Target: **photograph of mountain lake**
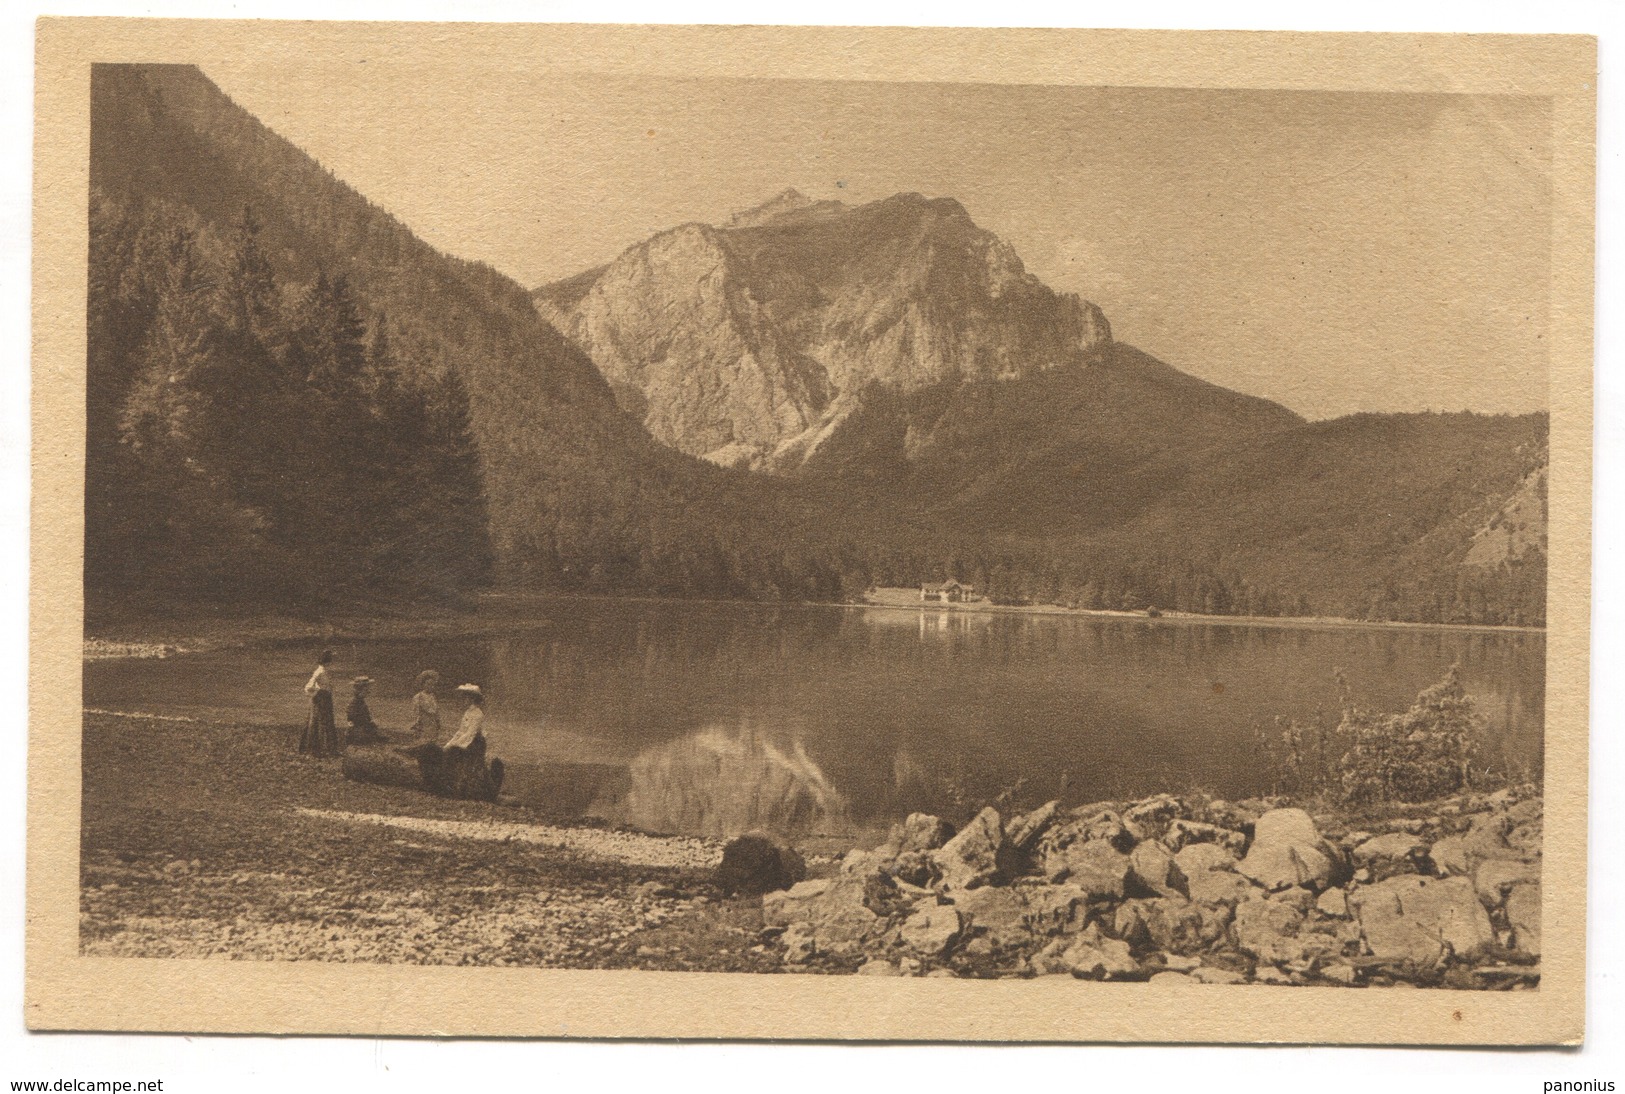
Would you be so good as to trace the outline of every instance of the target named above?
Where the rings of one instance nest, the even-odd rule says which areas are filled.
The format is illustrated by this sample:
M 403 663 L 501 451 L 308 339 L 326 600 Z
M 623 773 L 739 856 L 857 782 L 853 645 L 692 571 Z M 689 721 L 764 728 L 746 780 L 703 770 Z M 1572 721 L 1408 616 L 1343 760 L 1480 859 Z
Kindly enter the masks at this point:
M 79 953 L 87 956 L 1342 988 L 1539 989 L 1547 683 L 1548 344 L 1553 209 L 1551 100 L 1537 96 L 694 78 L 502 68 L 449 81 L 409 64 L 238 50 L 220 63 L 91 65 Z

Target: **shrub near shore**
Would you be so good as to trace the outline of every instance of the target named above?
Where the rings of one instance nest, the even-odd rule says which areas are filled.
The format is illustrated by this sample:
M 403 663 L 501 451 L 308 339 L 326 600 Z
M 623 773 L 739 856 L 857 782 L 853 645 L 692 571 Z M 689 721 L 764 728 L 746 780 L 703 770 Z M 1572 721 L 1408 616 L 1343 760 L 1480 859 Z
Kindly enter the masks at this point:
M 1283 790 L 1301 795 L 1316 794 L 1341 803 L 1419 802 L 1439 798 L 1497 779 L 1479 767 L 1485 723 L 1460 681 L 1459 665 L 1452 665 L 1441 679 L 1421 692 L 1408 710 L 1392 714 L 1369 710 L 1355 703 L 1342 670 L 1333 671 L 1341 696 L 1341 720 L 1331 725 L 1322 714 L 1307 721 L 1276 719 L 1279 732 L 1274 740 L 1265 739 L 1263 751 Z

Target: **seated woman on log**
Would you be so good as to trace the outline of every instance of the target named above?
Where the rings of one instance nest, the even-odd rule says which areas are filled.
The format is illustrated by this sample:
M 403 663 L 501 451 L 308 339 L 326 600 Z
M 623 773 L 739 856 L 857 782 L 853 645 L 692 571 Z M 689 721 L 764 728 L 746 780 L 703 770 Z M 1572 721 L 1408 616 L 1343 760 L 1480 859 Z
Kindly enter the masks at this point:
M 486 739 L 482 729 L 484 697 L 480 687 L 464 683 L 454 690 L 466 702 L 459 732 L 443 747 L 428 743 L 416 746 L 408 751 L 418 759 L 425 785 L 433 792 L 449 797 L 493 801 L 500 790 L 504 775 L 504 766 L 500 758 L 486 762 Z
M 354 694 L 347 708 L 346 715 L 349 726 L 347 744 L 369 744 L 381 742 L 386 738 L 374 721 L 366 700 L 373 680 L 366 676 L 355 677 L 352 685 Z

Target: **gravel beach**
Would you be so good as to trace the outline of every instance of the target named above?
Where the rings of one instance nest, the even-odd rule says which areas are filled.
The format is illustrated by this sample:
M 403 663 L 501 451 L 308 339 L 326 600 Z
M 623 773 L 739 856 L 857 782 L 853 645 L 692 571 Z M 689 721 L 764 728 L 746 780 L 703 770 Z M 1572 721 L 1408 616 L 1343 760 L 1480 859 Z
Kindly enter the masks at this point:
M 779 956 L 760 943 L 761 902 L 753 898 L 723 899 L 708 881 L 721 843 L 570 825 L 532 808 L 440 799 L 417 791 L 347 782 L 336 760 L 314 760 L 296 754 L 297 727 L 273 729 L 112 713 L 86 713 L 84 728 L 84 782 L 81 860 L 81 948 L 86 955 L 775 972 Z

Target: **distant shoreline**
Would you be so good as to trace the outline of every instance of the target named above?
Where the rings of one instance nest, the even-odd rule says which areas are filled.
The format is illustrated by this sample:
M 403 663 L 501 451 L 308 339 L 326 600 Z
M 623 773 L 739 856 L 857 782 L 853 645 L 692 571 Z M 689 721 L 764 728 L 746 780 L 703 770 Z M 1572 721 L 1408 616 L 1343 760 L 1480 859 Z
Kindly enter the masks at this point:
M 1304 628 L 1339 627 L 1528 633 L 1545 634 L 1546 627 L 1503 625 L 1361 620 L 1343 617 L 1227 615 L 1171 611 L 1162 611 L 1155 616 L 1139 611 L 1070 608 L 1058 605 L 995 605 L 985 601 L 947 604 L 921 601 L 915 604 L 866 602 L 837 605 L 842 607 L 900 611 L 965 612 L 990 614 L 1003 613 L 1062 616 L 1148 623 L 1171 622 L 1179 623 Z
M 1343 618 L 1214 615 L 1168 611 L 1153 617 L 1141 612 L 1076 609 L 1053 605 L 994 605 L 985 601 L 953 604 L 794 601 L 786 602 L 501 590 L 481 594 L 475 606 L 403 605 L 351 606 L 319 619 L 301 618 L 266 609 L 231 614 L 200 608 L 191 613 L 168 616 L 141 614 L 86 627 L 83 646 L 84 660 L 168 657 L 181 654 L 313 642 L 373 641 L 400 638 L 463 638 L 544 625 L 546 621 L 522 610 L 529 606 L 566 600 L 742 607 L 825 608 L 848 610 L 983 615 L 1010 614 L 1077 618 L 1124 622 L 1292 628 L 1366 628 L 1545 634 L 1545 627 L 1356 620 Z M 495 616 L 484 609 L 506 608 Z

